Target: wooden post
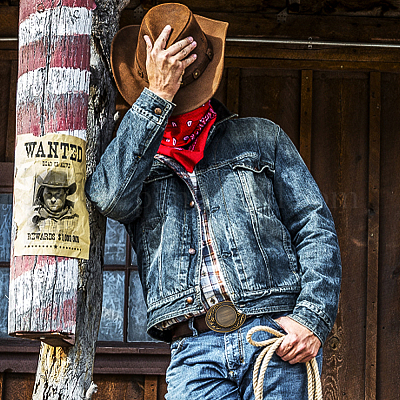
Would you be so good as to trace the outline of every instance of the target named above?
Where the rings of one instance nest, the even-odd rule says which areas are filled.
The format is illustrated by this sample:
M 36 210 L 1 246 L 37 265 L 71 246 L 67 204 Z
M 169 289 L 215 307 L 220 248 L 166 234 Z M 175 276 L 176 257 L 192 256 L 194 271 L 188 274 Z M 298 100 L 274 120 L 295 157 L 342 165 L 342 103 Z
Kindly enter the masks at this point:
M 87 174 L 91 173 L 111 138 L 114 125 L 115 87 L 108 61 L 111 41 L 118 28 L 120 13 L 129 0 L 99 0 L 96 5 L 93 0 L 20 0 L 20 51 L 17 108 L 17 135 L 32 133 L 39 137 L 51 133 L 70 134 L 87 138 L 86 160 Z M 90 227 L 90 252 L 88 260 L 45 255 L 12 257 L 10 282 L 9 333 L 43 341 L 41 349 L 32 400 L 65 400 L 90 399 L 95 390 L 92 378 L 95 349 L 101 314 L 102 288 L 102 276 L 101 263 L 104 245 L 105 218 L 101 216 L 88 204 Z
M 71 135 L 86 140 L 87 117 L 90 74 L 90 43 L 92 11 L 95 7 L 94 0 L 63 0 L 56 2 L 49 0 L 21 0 L 20 5 L 18 89 L 17 90 L 17 135 L 32 134 L 39 137 L 49 134 Z M 37 339 L 52 345 L 73 345 L 75 340 L 79 260 L 72 258 L 37 255 L 13 256 L 10 269 L 9 334 L 17 337 Z M 33 196 L 28 187 L 26 196 Z M 14 206 L 14 222 L 16 212 Z

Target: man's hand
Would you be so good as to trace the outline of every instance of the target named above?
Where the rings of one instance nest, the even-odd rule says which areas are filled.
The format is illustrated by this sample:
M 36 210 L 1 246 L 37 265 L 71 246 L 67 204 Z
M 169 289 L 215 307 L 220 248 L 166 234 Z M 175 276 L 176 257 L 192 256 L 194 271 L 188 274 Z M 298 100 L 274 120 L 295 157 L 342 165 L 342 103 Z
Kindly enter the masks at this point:
M 196 46 L 196 43 L 191 36 L 175 43 L 165 50 L 166 44 L 171 32 L 171 26 L 167 25 L 163 30 L 160 35 L 155 41 L 153 46 L 150 38 L 145 34 L 144 38 L 147 48 L 147 53 L 146 68 L 149 84 L 149 89 L 161 97 L 171 102 L 181 85 L 182 77 L 186 68 L 196 60 L 196 54 L 189 55 Z
M 283 359 L 291 364 L 299 363 L 300 362 L 304 363 L 309 361 L 316 356 L 321 345 L 320 341 L 309 329 L 288 317 L 281 317 L 275 320 L 285 331 L 287 335 L 275 353 Z

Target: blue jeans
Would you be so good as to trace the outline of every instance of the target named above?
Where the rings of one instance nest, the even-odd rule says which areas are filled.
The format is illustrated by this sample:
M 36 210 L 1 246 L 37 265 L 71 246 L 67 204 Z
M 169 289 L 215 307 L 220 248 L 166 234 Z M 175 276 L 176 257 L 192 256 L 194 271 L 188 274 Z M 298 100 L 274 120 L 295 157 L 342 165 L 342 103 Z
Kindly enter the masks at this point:
M 167 370 L 166 379 L 168 386 L 168 392 L 164 398 L 168 400 L 254 400 L 252 381 L 253 367 L 256 359 L 262 348 L 254 347 L 247 342 L 246 337 L 248 330 L 255 326 L 264 325 L 283 332 L 282 328 L 275 322 L 271 315 L 264 315 L 249 318 L 241 328 L 231 333 L 219 333 L 212 331 L 198 334 L 193 327 L 193 336 L 174 341 L 171 345 L 171 362 Z M 281 360 L 275 353 L 268 366 L 264 380 L 264 399 L 273 400 L 308 400 L 307 383 L 307 374 L 305 364 L 298 364 L 292 365 Z M 266 332 L 258 332 L 252 336 L 256 341 L 269 339 L 272 335 Z M 320 350 L 317 359 L 320 371 L 322 366 L 322 350 Z

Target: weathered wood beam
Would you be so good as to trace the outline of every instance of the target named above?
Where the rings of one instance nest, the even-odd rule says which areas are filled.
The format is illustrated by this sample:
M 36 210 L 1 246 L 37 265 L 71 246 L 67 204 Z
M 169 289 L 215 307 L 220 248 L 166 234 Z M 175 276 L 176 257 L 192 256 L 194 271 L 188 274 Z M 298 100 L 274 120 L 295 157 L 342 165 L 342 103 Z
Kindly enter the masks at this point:
M 375 400 L 377 395 L 376 389 L 377 385 L 377 356 L 378 334 L 378 297 L 379 275 L 379 234 L 380 222 L 379 218 L 380 214 L 380 154 L 381 98 L 381 74 L 373 71 L 370 75 L 370 94 L 369 143 L 368 202 L 368 252 L 366 304 L 366 346 L 365 369 L 365 398 L 369 400 Z
M 4 373 L 0 373 L 0 400 L 3 400 L 3 387 Z
M 392 43 L 394 38 L 400 38 L 400 29 L 397 18 L 391 18 L 343 16 L 311 15 L 288 15 L 286 22 L 278 22 L 277 14 L 234 12 L 210 12 L 212 6 L 206 11 L 199 13 L 210 18 L 221 20 L 229 22 L 228 37 L 233 36 L 273 37 L 276 38 L 294 38 L 308 40 L 310 37 L 314 39 L 335 41 L 380 42 Z
M 277 54 L 278 59 L 269 58 L 267 52 L 264 54 L 265 58 L 254 58 L 254 54 L 251 50 L 243 48 L 243 51 L 236 51 L 233 53 L 229 45 L 227 47 L 225 62 L 225 67 L 254 68 L 284 69 L 293 70 L 303 70 L 303 69 L 316 71 L 329 70 L 354 71 L 365 71 L 400 72 L 400 62 L 390 62 L 368 61 L 364 62 L 350 61 L 326 61 L 322 58 L 313 60 L 295 59 L 290 59 L 289 54 L 282 50 L 279 54 L 287 59 L 283 59 Z
M 285 12 L 286 15 L 302 13 L 312 15 L 344 15 L 349 14 L 354 16 L 395 17 L 400 15 L 400 4 L 399 0 L 388 0 L 383 2 L 367 0 L 351 1 L 336 1 L 324 0 L 320 1 L 310 0 L 239 0 L 241 1 L 233 0 L 218 1 L 208 0 L 186 0 L 185 3 L 188 7 L 199 12 L 203 11 L 207 11 L 211 9 L 222 12 L 234 12 L 245 13 L 254 12 L 275 14 Z M 168 2 L 168 0 L 163 0 L 155 2 L 154 0 L 142 0 L 144 7 L 149 8 L 153 5 Z
M 18 33 L 18 6 L 0 6 L 0 37 L 17 37 Z
M 240 68 L 227 68 L 227 102 L 226 107 L 232 112 L 238 114 L 239 112 L 239 106 L 240 84 Z
M 226 49 L 226 57 L 249 57 L 261 59 L 268 59 L 297 60 L 312 61 L 337 62 L 354 62 L 358 70 L 363 64 L 372 63 L 398 63 L 400 59 L 400 49 L 389 49 L 342 48 L 314 46 L 310 49 L 307 45 L 286 45 L 253 43 L 230 43 L 228 38 Z
M 313 70 L 302 70 L 301 77 L 301 101 L 300 108 L 301 106 L 300 115 L 300 153 L 307 166 L 310 171 L 311 169 L 311 157 L 312 135 L 312 99 L 313 77 Z
M 146 375 L 145 378 L 144 399 L 149 400 L 157 400 L 158 376 L 154 375 Z
M 393 43 L 393 38 L 400 38 L 400 28 L 397 18 L 374 17 L 344 16 L 289 14 L 284 22 L 280 22 L 277 16 L 278 12 L 274 12 L 272 8 L 268 11 L 248 10 L 240 9 L 236 1 L 230 10 L 229 5 L 223 2 L 223 6 L 218 6 L 215 1 L 205 2 L 201 1 L 201 5 L 187 5 L 196 13 L 211 18 L 229 22 L 228 37 L 234 37 L 238 36 L 255 37 L 280 38 L 284 39 L 293 38 L 307 40 L 311 37 L 315 40 L 373 42 Z M 135 23 L 134 10 L 124 10 L 121 26 Z
M 7 136 L 6 141 L 5 162 L 14 162 L 15 140 L 16 131 L 15 133 L 16 126 L 15 122 L 16 110 L 16 104 L 17 82 L 17 61 L 13 60 L 11 63 L 10 80 L 10 89 L 9 102 L 8 115 Z

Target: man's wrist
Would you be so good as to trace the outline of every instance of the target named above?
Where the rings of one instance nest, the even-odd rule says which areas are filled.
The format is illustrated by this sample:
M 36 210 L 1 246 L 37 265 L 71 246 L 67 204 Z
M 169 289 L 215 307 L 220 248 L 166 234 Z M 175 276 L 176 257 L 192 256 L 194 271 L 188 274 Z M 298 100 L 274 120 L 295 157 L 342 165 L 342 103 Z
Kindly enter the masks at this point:
M 148 90 L 149 90 L 156 95 L 170 102 L 172 102 L 174 95 L 172 95 L 169 93 L 168 93 L 152 88 L 149 87 Z

